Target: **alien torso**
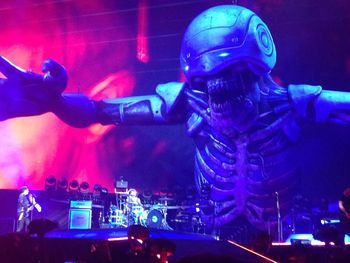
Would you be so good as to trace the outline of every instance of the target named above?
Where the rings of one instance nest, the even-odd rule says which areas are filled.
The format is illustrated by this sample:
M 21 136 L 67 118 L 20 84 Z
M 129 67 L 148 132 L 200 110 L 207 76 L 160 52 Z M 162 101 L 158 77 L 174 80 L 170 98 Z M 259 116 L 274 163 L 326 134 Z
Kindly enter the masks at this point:
M 196 145 L 195 160 L 195 179 L 198 191 L 203 193 L 203 188 L 209 187 L 209 208 L 203 210 L 204 220 L 215 227 L 227 224 L 239 216 L 243 216 L 254 226 L 263 229 L 267 229 L 267 222 L 272 223 L 276 218 L 277 212 L 276 198 L 278 197 L 281 210 L 287 210 L 298 180 L 298 166 L 296 162 L 294 142 L 298 137 L 299 128 L 298 124 L 298 115 L 289 98 L 287 89 L 279 88 L 263 95 L 259 107 L 259 117 L 254 126 L 244 133 L 239 133 L 232 137 L 227 136 L 206 123 L 201 128 L 193 137 Z

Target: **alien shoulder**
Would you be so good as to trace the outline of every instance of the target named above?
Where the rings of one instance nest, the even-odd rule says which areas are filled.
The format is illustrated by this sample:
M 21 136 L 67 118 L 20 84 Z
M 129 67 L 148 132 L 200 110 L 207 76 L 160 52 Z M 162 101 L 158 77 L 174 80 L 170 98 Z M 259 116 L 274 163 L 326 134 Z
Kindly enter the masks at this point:
M 161 97 L 165 104 L 166 113 L 168 114 L 173 112 L 178 106 L 178 105 L 183 103 L 182 101 L 184 97 L 184 92 L 186 84 L 187 83 L 179 82 L 168 82 L 170 83 L 160 84 L 156 87 L 156 91 L 157 95 Z
M 314 102 L 321 93 L 322 91 L 322 87 L 320 86 L 315 86 L 303 84 L 295 85 L 292 84 L 288 86 L 288 94 L 293 108 L 301 118 L 314 118 Z

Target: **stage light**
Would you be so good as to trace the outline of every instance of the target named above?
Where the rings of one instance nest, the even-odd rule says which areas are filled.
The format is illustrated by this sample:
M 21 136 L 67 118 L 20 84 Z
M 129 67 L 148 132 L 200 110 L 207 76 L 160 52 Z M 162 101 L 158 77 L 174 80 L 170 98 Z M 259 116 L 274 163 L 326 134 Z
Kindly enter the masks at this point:
M 68 182 L 66 178 L 61 178 L 61 179 L 57 181 L 57 193 L 60 198 L 66 198 L 66 197 L 68 193 L 67 191 L 68 187 Z
M 72 180 L 69 184 L 69 192 L 77 192 L 79 189 L 79 184 L 77 180 Z
M 106 200 L 108 197 L 108 189 L 106 187 L 102 187 L 101 190 L 100 194 L 101 192 L 101 199 Z
M 148 24 L 148 8 L 147 1 L 145 0 L 141 0 L 139 1 L 138 14 L 138 20 L 137 41 L 137 54 L 136 52 L 137 59 L 146 64 L 149 60 L 149 55 L 148 40 L 147 36 Z
M 93 192 L 100 193 L 101 193 L 102 186 L 100 184 L 96 184 L 95 186 L 94 184 L 93 191 Z
M 85 181 L 81 183 L 79 187 L 80 192 L 83 194 L 88 194 L 90 191 L 90 187 L 88 182 Z
M 54 191 L 56 188 L 56 178 L 52 175 L 51 175 L 47 177 L 45 181 L 45 190 L 48 191 Z
M 88 200 L 92 199 L 90 197 L 90 186 L 88 182 L 85 181 L 81 183 L 79 187 L 80 195 L 81 193 L 81 198 L 84 200 Z
M 100 184 L 96 184 L 95 186 L 94 184 L 92 195 L 92 199 L 95 203 L 99 203 L 103 200 L 101 200 L 101 196 L 102 186 Z
M 101 193 L 103 196 L 107 196 L 108 194 L 108 189 L 106 187 L 102 187 L 101 189 Z
M 61 178 L 63 179 L 58 180 L 57 185 L 57 190 L 61 192 L 66 192 L 68 187 L 68 182 L 66 178 Z

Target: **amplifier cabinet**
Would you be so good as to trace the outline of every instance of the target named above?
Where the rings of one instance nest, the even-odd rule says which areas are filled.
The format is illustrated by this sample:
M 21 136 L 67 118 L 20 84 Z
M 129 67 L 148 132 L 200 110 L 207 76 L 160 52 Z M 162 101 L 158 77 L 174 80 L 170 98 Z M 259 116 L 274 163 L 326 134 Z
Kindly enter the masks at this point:
M 92 212 L 91 209 L 85 209 L 71 208 L 69 211 L 69 229 L 90 229 L 91 227 L 91 216 Z

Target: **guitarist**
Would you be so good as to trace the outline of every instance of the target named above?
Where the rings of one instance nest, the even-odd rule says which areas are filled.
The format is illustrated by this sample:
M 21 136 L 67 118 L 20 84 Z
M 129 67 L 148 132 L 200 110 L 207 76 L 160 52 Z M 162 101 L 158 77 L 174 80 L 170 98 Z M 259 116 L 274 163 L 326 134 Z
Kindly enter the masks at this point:
M 36 202 L 35 198 L 31 193 L 30 195 L 29 189 L 26 185 L 21 188 L 21 192 L 18 199 L 18 203 L 17 212 L 18 216 L 17 225 L 17 232 L 27 232 L 29 223 L 30 223 L 31 219 L 31 212 L 34 208 L 39 212 L 41 212 L 41 206 Z

